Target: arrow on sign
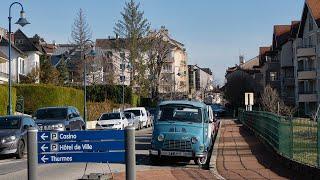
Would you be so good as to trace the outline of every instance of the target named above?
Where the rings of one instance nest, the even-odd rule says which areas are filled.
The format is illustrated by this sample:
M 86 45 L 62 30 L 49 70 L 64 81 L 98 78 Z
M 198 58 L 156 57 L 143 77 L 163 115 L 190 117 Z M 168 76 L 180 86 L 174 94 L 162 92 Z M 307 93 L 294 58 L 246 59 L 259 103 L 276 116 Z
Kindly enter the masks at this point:
M 42 140 L 45 141 L 47 137 L 48 138 L 49 137 L 45 135 L 45 134 L 44 132 L 41 136 Z
M 44 145 L 46 144 L 44 144 L 41 146 L 41 150 L 45 152 L 47 148 L 48 149 L 49 148 Z
M 41 159 L 43 163 L 46 163 L 47 160 L 49 160 L 49 158 L 46 158 L 45 154 L 44 157 L 43 155 Z

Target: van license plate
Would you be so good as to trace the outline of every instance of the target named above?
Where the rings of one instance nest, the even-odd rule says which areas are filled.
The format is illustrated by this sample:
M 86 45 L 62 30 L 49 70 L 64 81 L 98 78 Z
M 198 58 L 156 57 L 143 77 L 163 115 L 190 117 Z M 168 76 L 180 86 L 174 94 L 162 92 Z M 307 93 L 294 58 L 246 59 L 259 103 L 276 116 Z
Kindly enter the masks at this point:
M 192 157 L 192 152 L 186 152 L 172 151 L 161 151 L 161 155 L 168 156 L 177 156 L 188 157 Z

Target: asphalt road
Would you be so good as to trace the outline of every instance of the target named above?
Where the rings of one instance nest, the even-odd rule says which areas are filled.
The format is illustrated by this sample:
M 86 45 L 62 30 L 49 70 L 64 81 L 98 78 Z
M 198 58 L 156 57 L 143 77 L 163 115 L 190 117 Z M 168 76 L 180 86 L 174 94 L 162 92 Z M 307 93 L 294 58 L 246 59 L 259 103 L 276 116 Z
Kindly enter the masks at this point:
M 89 163 L 86 172 L 84 172 L 86 164 L 84 163 L 71 163 L 69 164 L 53 164 L 39 165 L 38 169 L 38 173 L 39 179 L 52 180 L 75 179 L 79 179 L 85 174 L 96 173 L 109 172 L 111 171 L 115 173 L 121 172 L 125 171 L 125 164 L 113 164 Z M 151 136 L 152 132 L 152 128 L 148 128 L 140 131 L 136 131 L 136 152 L 137 170 L 168 169 L 180 168 L 187 169 L 189 168 L 194 169 L 200 168 L 192 162 L 194 161 L 187 162 L 169 161 L 164 161 L 157 165 L 151 165 L 148 154 L 148 150 L 150 146 Z M 26 159 L 18 160 L 12 157 L 2 157 L 0 160 L 0 180 L 4 179 L 7 180 L 20 180 L 27 179 L 27 163 Z

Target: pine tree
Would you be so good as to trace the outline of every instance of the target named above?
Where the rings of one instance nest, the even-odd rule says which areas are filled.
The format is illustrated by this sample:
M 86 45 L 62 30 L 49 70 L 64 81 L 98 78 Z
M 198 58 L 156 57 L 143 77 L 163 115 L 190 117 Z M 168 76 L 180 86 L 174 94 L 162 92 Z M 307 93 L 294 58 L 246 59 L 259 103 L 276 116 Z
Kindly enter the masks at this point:
M 131 0 L 131 1 L 126 3 L 122 13 L 121 13 L 122 19 L 118 21 L 115 25 L 114 30 L 115 34 L 119 35 L 121 37 L 126 39 L 126 47 L 129 51 L 129 56 L 128 58 L 131 65 L 131 72 L 130 77 L 131 75 L 130 81 L 131 79 L 130 85 L 133 86 L 135 82 L 135 79 L 138 79 L 139 75 L 146 73 L 140 70 L 145 68 L 140 68 L 144 64 L 143 62 L 142 53 L 144 49 L 144 45 L 143 39 L 150 29 L 150 25 L 147 20 L 144 16 L 144 12 L 139 10 L 140 5 Z M 137 75 L 138 73 L 138 77 L 134 77 Z
M 64 85 L 68 83 L 69 79 L 69 74 L 68 70 L 67 65 L 64 58 L 63 57 L 60 61 L 60 62 L 57 67 L 57 69 L 59 72 L 59 83 L 60 85 Z
M 40 83 L 49 84 L 59 84 L 59 73 L 54 66 L 53 67 L 49 60 L 49 59 L 43 56 L 40 59 Z

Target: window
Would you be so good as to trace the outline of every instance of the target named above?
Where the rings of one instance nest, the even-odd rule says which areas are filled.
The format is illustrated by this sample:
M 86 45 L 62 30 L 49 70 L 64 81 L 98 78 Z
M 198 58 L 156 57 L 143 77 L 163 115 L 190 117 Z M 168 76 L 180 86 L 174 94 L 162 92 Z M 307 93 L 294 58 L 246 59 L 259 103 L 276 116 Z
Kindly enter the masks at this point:
M 278 73 L 276 72 L 270 72 L 270 81 L 274 81 L 278 80 Z
M 24 42 L 24 40 L 22 39 L 16 39 L 15 42 L 15 44 L 23 44 Z

